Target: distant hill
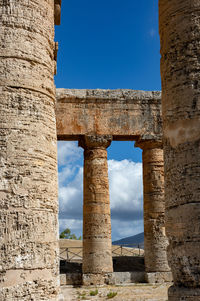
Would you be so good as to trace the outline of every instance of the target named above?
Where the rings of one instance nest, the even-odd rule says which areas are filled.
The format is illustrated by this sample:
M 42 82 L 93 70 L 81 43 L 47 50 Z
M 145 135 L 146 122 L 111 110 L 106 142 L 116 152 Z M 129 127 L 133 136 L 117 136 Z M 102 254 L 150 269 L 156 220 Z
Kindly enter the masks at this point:
M 139 244 L 140 248 L 144 248 L 144 232 L 143 232 L 141 233 L 140 233 L 136 235 L 128 237 L 112 242 L 113 245 L 126 245 L 128 247 L 137 247 Z

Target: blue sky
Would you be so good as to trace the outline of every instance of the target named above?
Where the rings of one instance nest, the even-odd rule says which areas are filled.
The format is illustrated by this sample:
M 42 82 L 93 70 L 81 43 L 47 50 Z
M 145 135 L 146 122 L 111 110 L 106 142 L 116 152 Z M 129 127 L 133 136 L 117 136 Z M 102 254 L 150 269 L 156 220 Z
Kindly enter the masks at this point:
M 56 35 L 55 40 L 59 42 L 58 63 L 58 73 L 55 79 L 56 87 L 61 88 L 94 89 L 98 88 L 109 89 L 161 90 L 160 75 L 160 63 L 158 25 L 158 0 L 151 0 L 136 1 L 132 0 L 95 0 L 75 0 L 71 1 L 63 0 L 62 5 L 61 25 L 56 27 Z M 143 232 L 142 211 L 141 151 L 134 148 L 133 142 L 113 142 L 108 150 L 112 219 L 112 233 L 113 240 Z M 82 193 L 81 189 L 83 156 L 81 151 L 74 142 L 58 142 L 59 173 L 60 230 L 69 226 L 77 235 L 81 235 L 82 223 L 81 217 L 82 209 Z M 115 185 L 122 184 L 119 192 Z
M 58 74 L 55 79 L 58 88 L 100 88 L 109 89 L 126 88 L 142 90 L 160 90 L 159 44 L 158 29 L 158 0 L 144 0 L 140 1 L 128 0 L 84 0 L 63 0 L 62 5 L 61 25 L 56 28 L 56 39 L 59 43 L 58 62 Z

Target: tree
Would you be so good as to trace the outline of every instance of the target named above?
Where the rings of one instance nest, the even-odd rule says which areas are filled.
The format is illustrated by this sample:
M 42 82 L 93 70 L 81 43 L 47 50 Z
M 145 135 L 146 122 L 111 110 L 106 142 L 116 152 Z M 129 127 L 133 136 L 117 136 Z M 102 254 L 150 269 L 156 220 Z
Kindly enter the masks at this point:
M 71 234 L 71 230 L 68 228 L 65 229 L 65 230 L 60 233 L 60 238 L 63 239 L 68 239 L 81 240 L 81 235 L 78 239 L 75 234 Z

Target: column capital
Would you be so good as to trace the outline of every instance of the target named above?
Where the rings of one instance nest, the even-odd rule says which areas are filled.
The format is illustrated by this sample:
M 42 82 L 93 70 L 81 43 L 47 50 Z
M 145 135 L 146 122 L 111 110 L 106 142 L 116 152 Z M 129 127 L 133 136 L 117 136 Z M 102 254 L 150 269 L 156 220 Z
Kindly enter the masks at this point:
M 79 143 L 78 145 L 83 148 L 86 149 L 104 148 L 107 149 L 105 148 L 109 147 L 112 141 L 112 136 L 110 135 L 84 135 L 79 139 Z
M 163 147 L 163 142 L 160 140 L 138 140 L 137 142 L 136 140 L 135 147 L 138 147 L 144 150 L 145 149 L 153 149 L 157 148 L 162 149 Z

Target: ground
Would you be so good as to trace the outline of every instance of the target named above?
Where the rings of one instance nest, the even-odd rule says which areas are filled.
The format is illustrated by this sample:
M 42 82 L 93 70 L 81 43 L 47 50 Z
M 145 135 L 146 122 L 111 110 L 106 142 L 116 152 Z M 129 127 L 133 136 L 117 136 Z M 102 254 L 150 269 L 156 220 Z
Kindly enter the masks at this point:
M 163 284 L 152 285 L 148 284 L 134 284 L 132 285 L 115 286 L 93 287 L 81 287 L 63 286 L 61 289 L 63 297 L 61 297 L 60 301 L 74 301 L 85 300 L 89 301 L 98 300 L 104 300 L 125 301 L 167 301 L 168 299 L 167 293 L 168 287 L 167 285 Z M 118 294 L 112 298 L 108 298 L 106 294 L 115 292 Z M 91 296 L 90 294 L 96 291 L 96 296 Z

